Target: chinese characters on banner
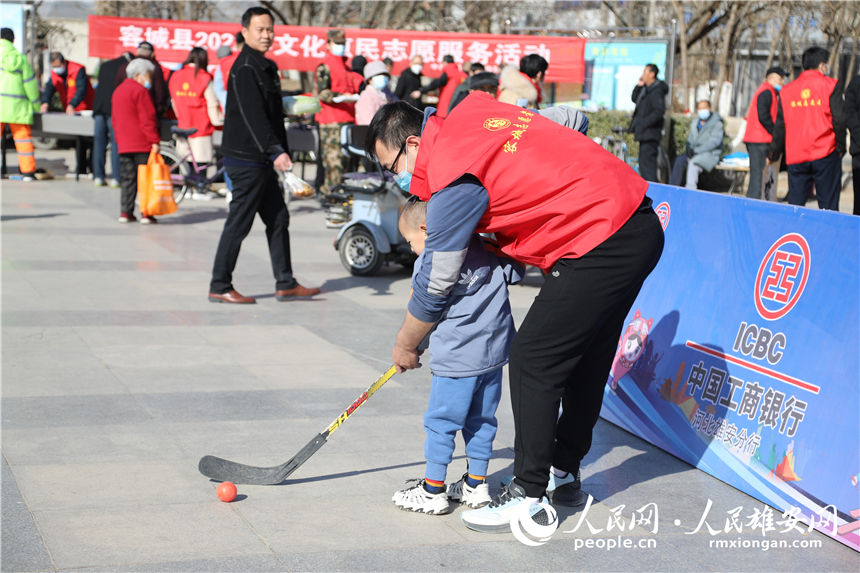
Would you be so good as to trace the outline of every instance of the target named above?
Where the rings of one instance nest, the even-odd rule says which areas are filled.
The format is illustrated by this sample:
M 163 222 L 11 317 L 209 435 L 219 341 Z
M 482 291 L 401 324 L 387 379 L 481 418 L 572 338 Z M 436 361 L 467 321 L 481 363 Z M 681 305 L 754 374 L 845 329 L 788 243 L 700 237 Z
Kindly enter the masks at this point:
M 370 61 L 391 58 L 395 63 L 393 73 L 398 74 L 407 67 L 412 56 L 419 55 L 424 58 L 424 74 L 433 77 L 440 75 L 443 55 L 451 54 L 458 63 L 466 61 L 481 62 L 492 72 L 507 64 L 518 65 L 521 57 L 535 52 L 550 62 L 546 81 L 582 83 L 584 76 L 584 39 L 562 37 L 473 34 L 344 28 L 347 39 L 347 56 L 362 54 Z M 92 57 L 115 58 L 124 50 L 134 49 L 141 41 L 149 41 L 153 46 L 160 62 L 183 62 L 192 47 L 202 47 L 208 50 L 211 64 L 216 62 L 216 50 L 223 45 L 233 47 L 235 33 L 242 29 L 238 23 L 182 21 L 89 16 L 89 53 Z M 313 71 L 324 56 L 327 27 L 275 26 L 275 43 L 267 54 L 283 70 Z

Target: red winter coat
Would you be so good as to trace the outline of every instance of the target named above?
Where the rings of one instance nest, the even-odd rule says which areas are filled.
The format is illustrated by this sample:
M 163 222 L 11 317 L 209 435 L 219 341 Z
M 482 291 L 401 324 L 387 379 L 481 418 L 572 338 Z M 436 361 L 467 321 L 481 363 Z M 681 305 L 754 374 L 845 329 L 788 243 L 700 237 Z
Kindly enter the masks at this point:
M 149 91 L 133 79 L 128 78 L 115 89 L 111 100 L 112 112 L 111 119 L 116 137 L 117 148 L 119 153 L 141 153 L 150 152 L 152 144 L 161 143 L 155 109 Z
M 478 92 L 468 95 L 445 119 L 433 115 L 426 121 L 409 191 L 424 201 L 465 174 L 474 175 L 488 191 L 489 205 L 477 227 L 476 232 L 495 233 L 504 253 L 520 262 L 548 270 L 560 259 L 581 257 L 610 237 L 627 221 L 643 201 L 648 185 L 633 169 L 584 135 L 517 106 L 498 102 L 488 94 Z

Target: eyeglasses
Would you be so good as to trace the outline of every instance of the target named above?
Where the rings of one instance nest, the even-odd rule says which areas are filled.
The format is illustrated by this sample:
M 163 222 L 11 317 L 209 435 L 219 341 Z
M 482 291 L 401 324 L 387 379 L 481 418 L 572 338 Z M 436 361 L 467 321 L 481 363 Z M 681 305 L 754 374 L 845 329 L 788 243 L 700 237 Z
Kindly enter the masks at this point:
M 400 157 L 404 152 L 406 148 L 407 142 L 406 144 L 405 140 L 402 146 L 395 157 L 395 158 L 389 167 L 383 167 L 384 171 L 386 171 L 395 175 L 398 174 L 394 171 L 399 161 Z

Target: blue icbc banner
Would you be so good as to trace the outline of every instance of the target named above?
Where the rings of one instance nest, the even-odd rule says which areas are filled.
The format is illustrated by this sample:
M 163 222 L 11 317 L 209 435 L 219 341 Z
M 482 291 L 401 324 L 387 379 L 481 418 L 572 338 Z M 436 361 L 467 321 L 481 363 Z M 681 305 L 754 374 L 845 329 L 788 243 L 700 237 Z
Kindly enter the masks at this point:
M 627 319 L 609 377 L 601 416 L 791 517 L 860 551 L 860 305 L 860 217 L 652 184 L 649 192 L 667 237 L 660 263 L 645 284 Z

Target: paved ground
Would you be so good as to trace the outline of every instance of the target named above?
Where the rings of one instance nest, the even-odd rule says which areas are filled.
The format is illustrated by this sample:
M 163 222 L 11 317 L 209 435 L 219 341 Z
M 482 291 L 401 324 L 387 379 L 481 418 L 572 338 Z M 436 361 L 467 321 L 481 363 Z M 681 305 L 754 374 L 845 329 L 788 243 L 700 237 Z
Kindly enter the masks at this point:
M 197 460 L 206 453 L 254 464 L 275 465 L 289 458 L 387 368 L 391 343 L 409 293 L 408 272 L 394 267 L 373 278 L 351 278 L 341 266 L 317 204 L 310 200 L 291 204 L 294 266 L 301 282 L 324 289 L 315 301 L 282 303 L 275 300 L 263 228 L 259 221 L 243 246 L 235 279 L 240 291 L 260 297 L 255 307 L 216 306 L 206 301 L 210 265 L 227 207 L 221 202 L 188 202 L 157 226 L 118 225 L 118 191 L 62 179 L 35 183 L 2 182 L 2 571 L 546 571 L 858 571 L 858 554 L 818 533 L 721 534 L 693 533 L 710 500 L 709 523 L 720 527 L 731 509 L 743 506 L 745 515 L 762 504 L 611 425 L 600 421 L 584 472 L 584 489 L 596 498 L 588 512 L 561 511 L 562 526 L 545 546 L 528 548 L 509 535 L 477 534 L 462 527 L 459 515 L 429 516 L 397 511 L 389 496 L 407 479 L 422 475 L 422 418 L 430 377 L 426 369 L 395 377 L 334 435 L 329 443 L 282 486 L 239 486 L 239 499 L 227 505 L 215 497 L 216 484 L 197 473 Z M 491 465 L 493 489 L 511 471 L 513 434 L 507 393 L 499 410 L 500 428 Z M 535 275 L 511 291 L 516 317 L 520 321 L 541 280 Z M 648 503 L 658 510 L 658 532 L 647 524 L 631 525 L 630 517 Z M 613 509 L 623 505 L 623 531 L 608 528 Z M 448 477 L 457 478 L 465 466 L 460 445 Z M 764 541 L 796 545 L 786 549 L 743 548 Z M 634 547 L 606 549 L 619 540 Z M 714 539 L 737 546 L 716 548 Z

